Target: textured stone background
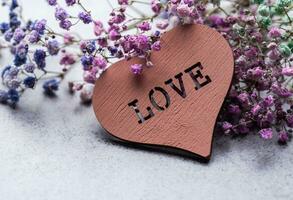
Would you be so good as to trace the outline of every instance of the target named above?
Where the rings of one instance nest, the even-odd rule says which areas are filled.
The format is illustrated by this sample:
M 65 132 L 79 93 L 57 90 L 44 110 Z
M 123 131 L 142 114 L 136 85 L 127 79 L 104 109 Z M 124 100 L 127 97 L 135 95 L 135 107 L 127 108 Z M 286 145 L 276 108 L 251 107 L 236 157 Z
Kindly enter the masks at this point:
M 62 200 L 71 199 L 75 200 L 118 199 L 130 200 L 135 199 L 151 200 L 160 199 L 226 199 L 293 199 L 292 191 L 293 181 L 292 172 L 293 162 L 292 158 L 293 148 L 292 143 L 286 147 L 277 145 L 275 141 L 263 141 L 255 136 L 251 136 L 239 139 L 232 139 L 225 137 L 216 137 L 214 141 L 213 157 L 209 164 L 203 164 L 193 160 L 170 154 L 144 150 L 122 145 L 112 141 L 100 128 L 90 107 L 80 105 L 77 97 L 73 97 L 67 93 L 64 85 L 60 90 L 57 98 L 47 98 L 43 96 L 40 88 L 35 92 L 29 92 L 25 94 L 18 109 L 13 110 L 5 106 L 0 106 L 0 199 L 7 200 L 36 200 L 53 199 Z M 27 0 L 25 15 L 38 17 L 47 16 L 52 16 L 53 9 L 41 9 L 45 5 L 43 1 L 35 0 Z M 108 7 L 106 3 L 99 3 L 97 7 L 92 0 L 87 3 L 96 8 L 98 16 L 105 16 Z M 8 60 L 1 58 L 0 63 L 2 67 Z M 0 10 L 1 20 L 3 15 Z M 52 61 L 52 65 L 56 64 Z

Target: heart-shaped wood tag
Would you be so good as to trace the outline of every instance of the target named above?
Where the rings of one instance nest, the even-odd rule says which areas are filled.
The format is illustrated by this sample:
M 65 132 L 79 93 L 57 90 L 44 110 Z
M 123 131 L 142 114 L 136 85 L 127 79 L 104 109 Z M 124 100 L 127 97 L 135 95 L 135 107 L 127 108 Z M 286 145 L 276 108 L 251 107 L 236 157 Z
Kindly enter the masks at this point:
M 190 152 L 206 159 L 210 159 L 213 133 L 217 117 L 232 80 L 234 65 L 233 55 L 230 47 L 226 40 L 216 31 L 204 25 L 191 25 L 177 27 L 164 34 L 161 39 L 162 49 L 158 52 L 153 52 L 151 57 L 154 67 L 149 68 L 145 67 L 142 75 L 135 76 L 130 70 L 130 65 L 136 63 L 143 63 L 142 59 L 135 58 L 128 61 L 122 60 L 112 65 L 96 82 L 93 98 L 93 105 L 96 116 L 102 127 L 115 137 L 127 141 L 143 144 L 172 147 Z

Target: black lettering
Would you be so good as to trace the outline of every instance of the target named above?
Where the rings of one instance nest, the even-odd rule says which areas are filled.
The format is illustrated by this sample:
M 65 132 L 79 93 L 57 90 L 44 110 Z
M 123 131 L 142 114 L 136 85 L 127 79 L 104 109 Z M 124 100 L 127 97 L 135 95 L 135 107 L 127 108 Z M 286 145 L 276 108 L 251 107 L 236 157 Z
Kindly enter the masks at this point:
M 207 74 L 204 78 L 200 70 L 203 69 L 203 68 L 200 62 L 199 62 L 190 67 L 185 70 L 184 71 L 184 72 L 189 74 L 193 81 L 195 85 L 195 89 L 197 90 L 211 82 L 211 80 L 209 76 Z M 197 80 L 200 79 L 202 79 L 205 78 L 205 81 L 201 83 Z M 200 69 L 196 70 L 196 74 L 193 73 L 195 72 L 191 71 L 197 68 L 198 68 Z
M 156 87 L 150 91 L 149 94 L 149 98 L 153 106 L 159 111 L 163 111 L 170 106 L 170 98 L 169 94 L 162 88 L 160 87 Z M 166 102 L 164 106 L 165 107 L 163 107 L 159 105 L 158 104 L 155 100 L 153 96 L 155 92 L 155 91 L 159 91 L 160 92 L 164 95 Z
M 185 98 L 186 97 L 186 93 L 182 77 L 183 75 L 183 73 L 178 73 L 180 74 L 175 75 L 175 77 L 178 81 L 179 83 L 179 87 L 181 88 L 179 88 L 174 84 L 172 79 L 170 79 L 166 81 L 165 80 L 165 84 L 171 86 L 171 88 L 177 92 L 182 98 Z
M 143 117 L 143 116 L 138 108 L 138 100 L 136 99 L 134 100 L 127 105 L 132 108 L 133 108 L 138 118 L 139 118 L 138 123 L 140 124 L 154 116 L 154 114 L 151 108 L 149 107 L 146 108 L 147 112 L 148 110 L 148 115 L 145 117 Z

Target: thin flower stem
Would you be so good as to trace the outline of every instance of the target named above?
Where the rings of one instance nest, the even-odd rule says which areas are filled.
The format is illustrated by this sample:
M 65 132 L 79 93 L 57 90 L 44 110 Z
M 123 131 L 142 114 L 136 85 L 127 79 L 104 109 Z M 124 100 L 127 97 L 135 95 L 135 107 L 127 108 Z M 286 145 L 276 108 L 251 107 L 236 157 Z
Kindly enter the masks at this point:
M 286 9 L 283 7 L 283 9 L 285 13 L 285 15 L 286 15 L 288 19 L 290 24 L 292 24 L 292 21 Z
M 91 12 L 89 11 L 85 8 L 81 2 L 81 0 L 78 0 L 77 4 L 86 12 L 89 13 Z
M 129 5 L 129 7 L 143 18 L 145 18 L 146 17 L 144 13 L 137 8 L 131 5 Z
M 218 5 L 217 8 L 223 12 L 226 16 L 230 16 L 229 15 L 222 7 Z
M 138 3 L 148 5 L 150 5 L 150 2 L 143 1 L 139 0 L 132 0 L 131 3 L 133 2 L 134 3 Z

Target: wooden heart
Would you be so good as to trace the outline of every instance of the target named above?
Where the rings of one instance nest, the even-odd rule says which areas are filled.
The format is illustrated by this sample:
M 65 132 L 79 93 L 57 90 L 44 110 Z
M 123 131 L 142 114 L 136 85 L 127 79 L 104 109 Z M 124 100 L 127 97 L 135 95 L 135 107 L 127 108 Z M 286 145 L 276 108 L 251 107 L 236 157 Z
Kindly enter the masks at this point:
M 232 80 L 234 64 L 232 51 L 227 42 L 218 32 L 204 25 L 190 25 L 177 27 L 166 33 L 161 37 L 162 50 L 158 52 L 153 52 L 151 57 L 154 67 L 149 68 L 145 67 L 142 75 L 136 76 L 130 70 L 130 65 L 136 63 L 143 63 L 142 59 L 122 60 L 112 65 L 96 82 L 93 98 L 93 105 L 96 116 L 102 127 L 117 138 L 127 141 L 143 144 L 173 147 L 187 151 L 206 159 L 210 159 L 213 133 L 217 117 Z

